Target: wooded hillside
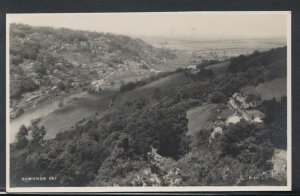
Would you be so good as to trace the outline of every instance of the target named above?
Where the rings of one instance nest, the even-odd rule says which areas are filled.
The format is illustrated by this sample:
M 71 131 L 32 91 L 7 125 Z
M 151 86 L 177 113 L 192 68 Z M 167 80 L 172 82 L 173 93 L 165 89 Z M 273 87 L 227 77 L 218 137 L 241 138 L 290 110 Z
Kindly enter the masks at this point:
M 274 112 L 274 108 L 286 108 L 285 98 L 280 102 L 273 101 L 262 103 L 261 107 L 266 115 L 266 123 L 252 123 L 244 121 L 226 126 L 222 134 L 210 144 L 209 139 L 213 130 L 209 128 L 200 129 L 191 136 L 187 136 L 188 124 L 186 113 L 191 108 L 212 102 L 222 108 L 227 107 L 227 100 L 244 86 L 257 84 L 283 76 L 286 71 L 286 48 L 279 48 L 263 53 L 256 52 L 248 56 L 241 56 L 232 59 L 226 74 L 221 77 L 216 77 L 212 70 L 202 69 L 195 73 L 188 70 L 177 70 L 178 83 L 167 83 L 168 76 L 174 80 L 174 74 L 169 75 L 158 85 L 143 83 L 131 84 L 120 92 L 117 96 L 125 96 L 126 102 L 113 109 L 102 118 L 93 117 L 76 123 L 70 130 L 60 133 L 53 140 L 43 141 L 43 135 L 44 129 L 35 125 L 23 129 L 18 136 L 18 142 L 11 145 L 11 179 L 15 186 L 112 186 L 116 184 L 120 186 L 185 185 L 193 186 L 198 185 L 284 185 L 286 181 L 270 175 L 272 168 L 271 160 L 275 145 L 279 146 L 278 137 L 286 137 L 286 126 L 285 112 L 279 113 Z M 58 180 L 51 182 L 23 182 L 21 176 L 56 176 Z M 129 92 L 134 89 L 137 94 L 145 95 L 135 99 Z M 28 140 L 28 134 L 33 131 L 35 135 L 33 140 Z M 73 38 L 83 40 L 87 39 L 76 34 Z M 74 39 L 65 38 L 70 44 Z M 142 45 L 152 51 L 151 46 Z M 37 59 L 29 54 L 28 58 Z M 128 38 L 118 37 L 124 41 Z M 153 148 L 158 150 L 153 153 Z

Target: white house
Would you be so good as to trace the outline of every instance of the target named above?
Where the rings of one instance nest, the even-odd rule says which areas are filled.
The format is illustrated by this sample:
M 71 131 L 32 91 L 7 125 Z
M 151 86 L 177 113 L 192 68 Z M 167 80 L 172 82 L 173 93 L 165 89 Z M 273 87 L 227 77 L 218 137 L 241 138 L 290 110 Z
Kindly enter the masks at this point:
M 232 123 L 230 124 L 235 124 L 239 122 L 240 122 L 241 118 L 241 117 L 235 114 L 234 114 L 230 116 L 229 116 L 226 121 L 226 124 Z
M 189 65 L 188 64 L 187 69 L 196 69 L 197 67 L 197 65 Z
M 218 136 L 223 134 L 223 129 L 220 127 L 214 127 L 214 130 L 211 134 L 209 138 L 209 143 L 213 143 L 211 142 Z

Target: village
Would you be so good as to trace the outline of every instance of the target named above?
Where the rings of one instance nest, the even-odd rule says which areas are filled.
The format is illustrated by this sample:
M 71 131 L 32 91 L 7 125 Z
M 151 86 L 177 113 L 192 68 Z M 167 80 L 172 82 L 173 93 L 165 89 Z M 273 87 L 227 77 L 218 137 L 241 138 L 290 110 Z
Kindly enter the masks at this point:
M 263 120 L 265 116 L 262 112 L 257 109 L 257 107 L 260 103 L 260 100 L 256 100 L 255 98 L 250 99 L 251 95 L 249 95 L 245 97 L 241 92 L 238 93 L 234 93 L 229 99 L 227 103 L 227 108 L 229 108 L 233 113 L 234 114 L 228 116 L 224 115 L 217 115 L 216 117 L 209 126 L 213 131 L 212 132 L 209 138 L 209 143 L 212 143 L 218 136 L 223 134 L 223 129 L 231 124 L 235 124 L 243 120 L 250 123 L 263 123 Z M 218 109 L 218 112 L 221 113 L 221 109 Z
M 26 92 L 19 98 L 14 100 L 10 107 L 10 119 L 17 118 L 25 111 L 55 97 L 62 95 L 64 90 L 58 88 L 58 83 L 64 83 L 66 91 L 81 90 L 91 89 L 94 92 L 112 88 L 117 83 L 121 83 L 120 73 L 125 73 L 133 77 L 141 75 L 146 75 L 150 76 L 161 72 L 155 68 L 155 63 L 163 63 L 168 60 L 163 56 L 153 56 L 153 48 L 145 46 L 143 50 L 143 57 L 128 54 L 121 49 L 115 41 L 113 35 L 107 34 L 101 36 L 93 38 L 86 38 L 89 36 L 75 38 L 72 42 L 53 42 L 47 49 L 46 53 L 55 63 L 45 70 L 46 78 L 39 76 L 36 72 L 36 62 L 27 60 L 22 63 L 23 70 L 27 72 L 29 77 L 38 85 L 43 87 L 31 92 Z M 35 44 L 38 36 L 43 36 L 48 40 L 55 40 L 54 35 L 41 35 L 38 33 L 34 33 L 21 37 L 16 37 L 15 42 L 19 44 Z M 124 37 L 122 41 L 131 43 L 130 39 Z M 46 79 L 51 82 L 42 81 Z M 46 86 L 44 83 L 48 83 Z

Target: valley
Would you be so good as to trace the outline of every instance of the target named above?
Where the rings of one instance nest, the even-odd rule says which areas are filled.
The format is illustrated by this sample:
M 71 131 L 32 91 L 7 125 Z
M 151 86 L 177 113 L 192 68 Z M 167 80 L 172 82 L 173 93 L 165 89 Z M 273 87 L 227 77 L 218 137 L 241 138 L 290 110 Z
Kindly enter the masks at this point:
M 171 40 L 160 41 L 148 39 L 143 40 L 112 34 L 40 27 L 33 27 L 14 24 L 12 31 L 11 55 L 10 124 L 11 172 L 14 186 L 42 186 L 44 182 L 22 182 L 21 175 L 40 175 L 47 176 L 55 174 L 58 180 L 48 186 L 203 186 L 236 186 L 274 183 L 282 186 L 286 184 L 286 168 L 280 166 L 285 160 L 287 142 L 286 119 L 287 106 L 286 99 L 286 47 L 280 41 L 228 40 L 215 41 Z M 20 49 L 27 47 L 26 53 Z

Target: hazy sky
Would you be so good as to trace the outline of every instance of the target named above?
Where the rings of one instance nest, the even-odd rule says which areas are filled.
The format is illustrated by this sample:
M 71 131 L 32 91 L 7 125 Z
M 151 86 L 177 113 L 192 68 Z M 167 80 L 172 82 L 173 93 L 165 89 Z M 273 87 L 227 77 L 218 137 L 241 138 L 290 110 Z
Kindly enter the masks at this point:
M 134 36 L 158 36 L 179 37 L 204 38 L 216 39 L 225 38 L 286 38 L 287 32 L 287 12 L 219 12 L 217 15 L 216 12 L 179 12 L 165 13 L 97 13 L 93 14 L 89 13 L 73 14 L 11 14 L 7 15 L 8 22 L 22 23 L 37 26 L 65 27 L 66 28 L 104 32 L 109 32 L 118 34 L 122 34 Z

